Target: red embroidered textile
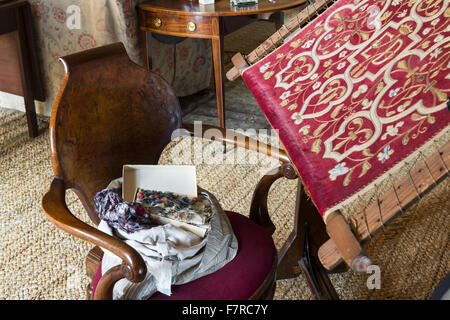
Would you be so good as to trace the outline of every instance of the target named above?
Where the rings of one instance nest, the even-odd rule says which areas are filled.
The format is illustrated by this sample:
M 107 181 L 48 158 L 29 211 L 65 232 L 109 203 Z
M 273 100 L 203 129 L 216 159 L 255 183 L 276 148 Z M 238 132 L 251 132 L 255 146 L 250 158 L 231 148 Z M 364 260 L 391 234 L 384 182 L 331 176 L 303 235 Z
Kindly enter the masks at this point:
M 319 211 L 323 215 L 343 201 L 356 193 L 439 134 L 449 129 L 450 115 L 447 105 L 450 88 L 450 15 L 449 0 L 405 0 L 359 1 L 340 0 L 283 45 L 256 64 L 244 71 L 243 78 L 274 129 L 278 130 L 279 137 L 301 177 Z

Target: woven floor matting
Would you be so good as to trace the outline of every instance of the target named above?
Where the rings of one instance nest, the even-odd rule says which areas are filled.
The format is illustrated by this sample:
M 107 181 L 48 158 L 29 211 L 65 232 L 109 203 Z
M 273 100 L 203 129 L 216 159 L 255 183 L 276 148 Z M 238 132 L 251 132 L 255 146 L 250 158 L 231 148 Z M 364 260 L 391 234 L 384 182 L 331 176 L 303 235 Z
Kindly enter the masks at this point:
M 41 135 L 35 139 L 28 138 L 24 113 L 0 109 L 0 299 L 86 299 L 85 290 L 88 283 L 84 263 L 86 252 L 93 246 L 59 230 L 47 220 L 41 208 L 41 200 L 52 179 L 52 171 L 49 154 L 47 120 L 40 119 Z M 341 299 L 428 299 L 439 280 L 450 270 L 450 254 L 448 236 L 450 228 L 449 207 L 450 186 L 447 179 L 418 205 L 413 208 L 373 239 L 367 247 L 369 255 L 381 270 L 381 290 L 369 290 L 366 285 L 368 275 L 357 275 L 349 271 L 344 273 L 332 275 L 331 279 Z M 278 162 L 262 157 L 259 162 L 251 164 L 250 160 L 237 164 L 218 164 L 210 160 L 212 156 L 220 155 L 207 150 L 220 150 L 220 145 L 212 144 L 212 149 L 204 148 L 204 157 L 210 164 L 201 164 L 198 158 L 193 161 L 197 166 L 199 185 L 215 194 L 225 209 L 248 214 L 253 189 L 262 174 Z M 270 192 L 269 209 L 277 228 L 274 237 L 277 248 L 281 246 L 292 228 L 296 185 L 295 181 L 281 179 L 273 187 Z M 311 294 L 302 275 L 297 278 L 277 282 L 276 299 L 312 299 Z M 188 138 L 172 142 L 164 152 L 161 163 L 190 163 L 188 150 L 192 140 Z M 83 221 L 89 220 L 73 192 L 67 192 L 68 207 Z M 197 146 L 203 145 L 197 139 Z

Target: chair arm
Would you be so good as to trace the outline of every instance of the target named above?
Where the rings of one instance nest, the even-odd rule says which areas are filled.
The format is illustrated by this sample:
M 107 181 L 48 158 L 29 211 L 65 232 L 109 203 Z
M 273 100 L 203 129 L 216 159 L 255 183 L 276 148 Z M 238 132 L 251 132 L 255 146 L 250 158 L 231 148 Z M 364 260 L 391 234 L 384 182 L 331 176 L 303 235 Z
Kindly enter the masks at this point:
M 172 136 L 172 140 L 180 136 L 187 136 L 198 137 L 230 144 L 244 148 L 248 150 L 259 152 L 277 159 L 284 163 L 289 163 L 290 160 L 286 152 L 282 149 L 277 148 L 259 141 L 250 137 L 229 129 L 208 125 L 195 126 L 194 124 L 183 124 L 182 128 L 175 131 Z
M 126 278 L 132 282 L 139 282 L 144 280 L 147 271 L 145 263 L 140 254 L 127 244 L 85 223 L 74 216 L 67 207 L 65 200 L 65 188 L 63 180 L 55 177 L 52 182 L 49 190 L 44 196 L 42 202 L 42 206 L 45 213 L 49 220 L 59 228 L 77 237 L 110 251 L 120 257 L 124 261 L 120 269 L 122 273 L 122 278 Z
M 250 212 L 249 218 L 253 221 L 267 230 L 272 235 L 275 231 L 275 226 L 272 221 L 269 214 L 267 204 L 269 191 L 273 183 L 277 180 L 283 177 L 290 179 L 296 179 L 297 175 L 294 169 L 290 163 L 285 163 L 277 168 L 271 170 L 264 175 L 259 182 L 255 188 L 252 199 L 251 203 Z

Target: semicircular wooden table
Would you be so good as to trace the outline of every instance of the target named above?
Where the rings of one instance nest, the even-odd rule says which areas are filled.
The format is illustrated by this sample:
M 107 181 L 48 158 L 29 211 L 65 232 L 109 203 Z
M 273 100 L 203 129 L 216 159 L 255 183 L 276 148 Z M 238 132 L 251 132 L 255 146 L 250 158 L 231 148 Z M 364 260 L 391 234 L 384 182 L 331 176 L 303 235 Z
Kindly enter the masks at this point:
M 224 112 L 225 102 L 223 77 L 224 73 L 223 56 L 223 39 L 225 35 L 224 22 L 224 17 L 231 17 L 257 15 L 265 13 L 274 13 L 304 4 L 308 0 L 259 0 L 259 4 L 242 6 L 237 7 L 230 4 L 230 0 L 216 0 L 214 4 L 204 5 L 200 5 L 197 0 L 192 1 L 186 0 L 175 0 L 171 1 L 163 0 L 153 0 L 140 4 L 138 7 L 140 31 L 145 57 L 148 65 L 147 31 L 162 34 L 181 37 L 202 38 L 207 38 L 211 39 L 215 80 L 217 109 L 218 113 L 218 125 L 225 128 L 225 116 Z

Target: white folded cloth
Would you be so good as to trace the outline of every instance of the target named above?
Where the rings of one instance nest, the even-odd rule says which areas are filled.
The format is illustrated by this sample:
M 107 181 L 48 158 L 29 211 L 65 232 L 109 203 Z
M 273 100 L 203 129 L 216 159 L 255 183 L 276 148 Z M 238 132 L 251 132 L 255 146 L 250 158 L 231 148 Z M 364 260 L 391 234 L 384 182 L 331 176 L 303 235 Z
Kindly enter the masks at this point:
M 147 229 L 143 229 L 132 233 L 128 233 L 119 229 L 111 228 L 103 219 L 98 226 L 98 229 L 112 236 L 121 239 L 142 255 L 147 267 L 147 273 L 145 279 L 139 283 L 133 283 L 126 279 L 119 280 L 115 285 L 113 291 L 113 299 L 147 299 L 157 291 L 167 295 L 171 295 L 171 285 L 186 283 L 216 271 L 222 267 L 236 256 L 238 245 L 237 240 L 231 229 L 231 225 L 226 215 L 219 207 L 211 219 L 211 228 L 207 236 L 203 239 L 192 233 L 169 224 L 162 225 Z M 107 250 L 103 249 L 104 253 L 102 264 L 102 275 L 111 268 L 122 263 L 122 259 Z

